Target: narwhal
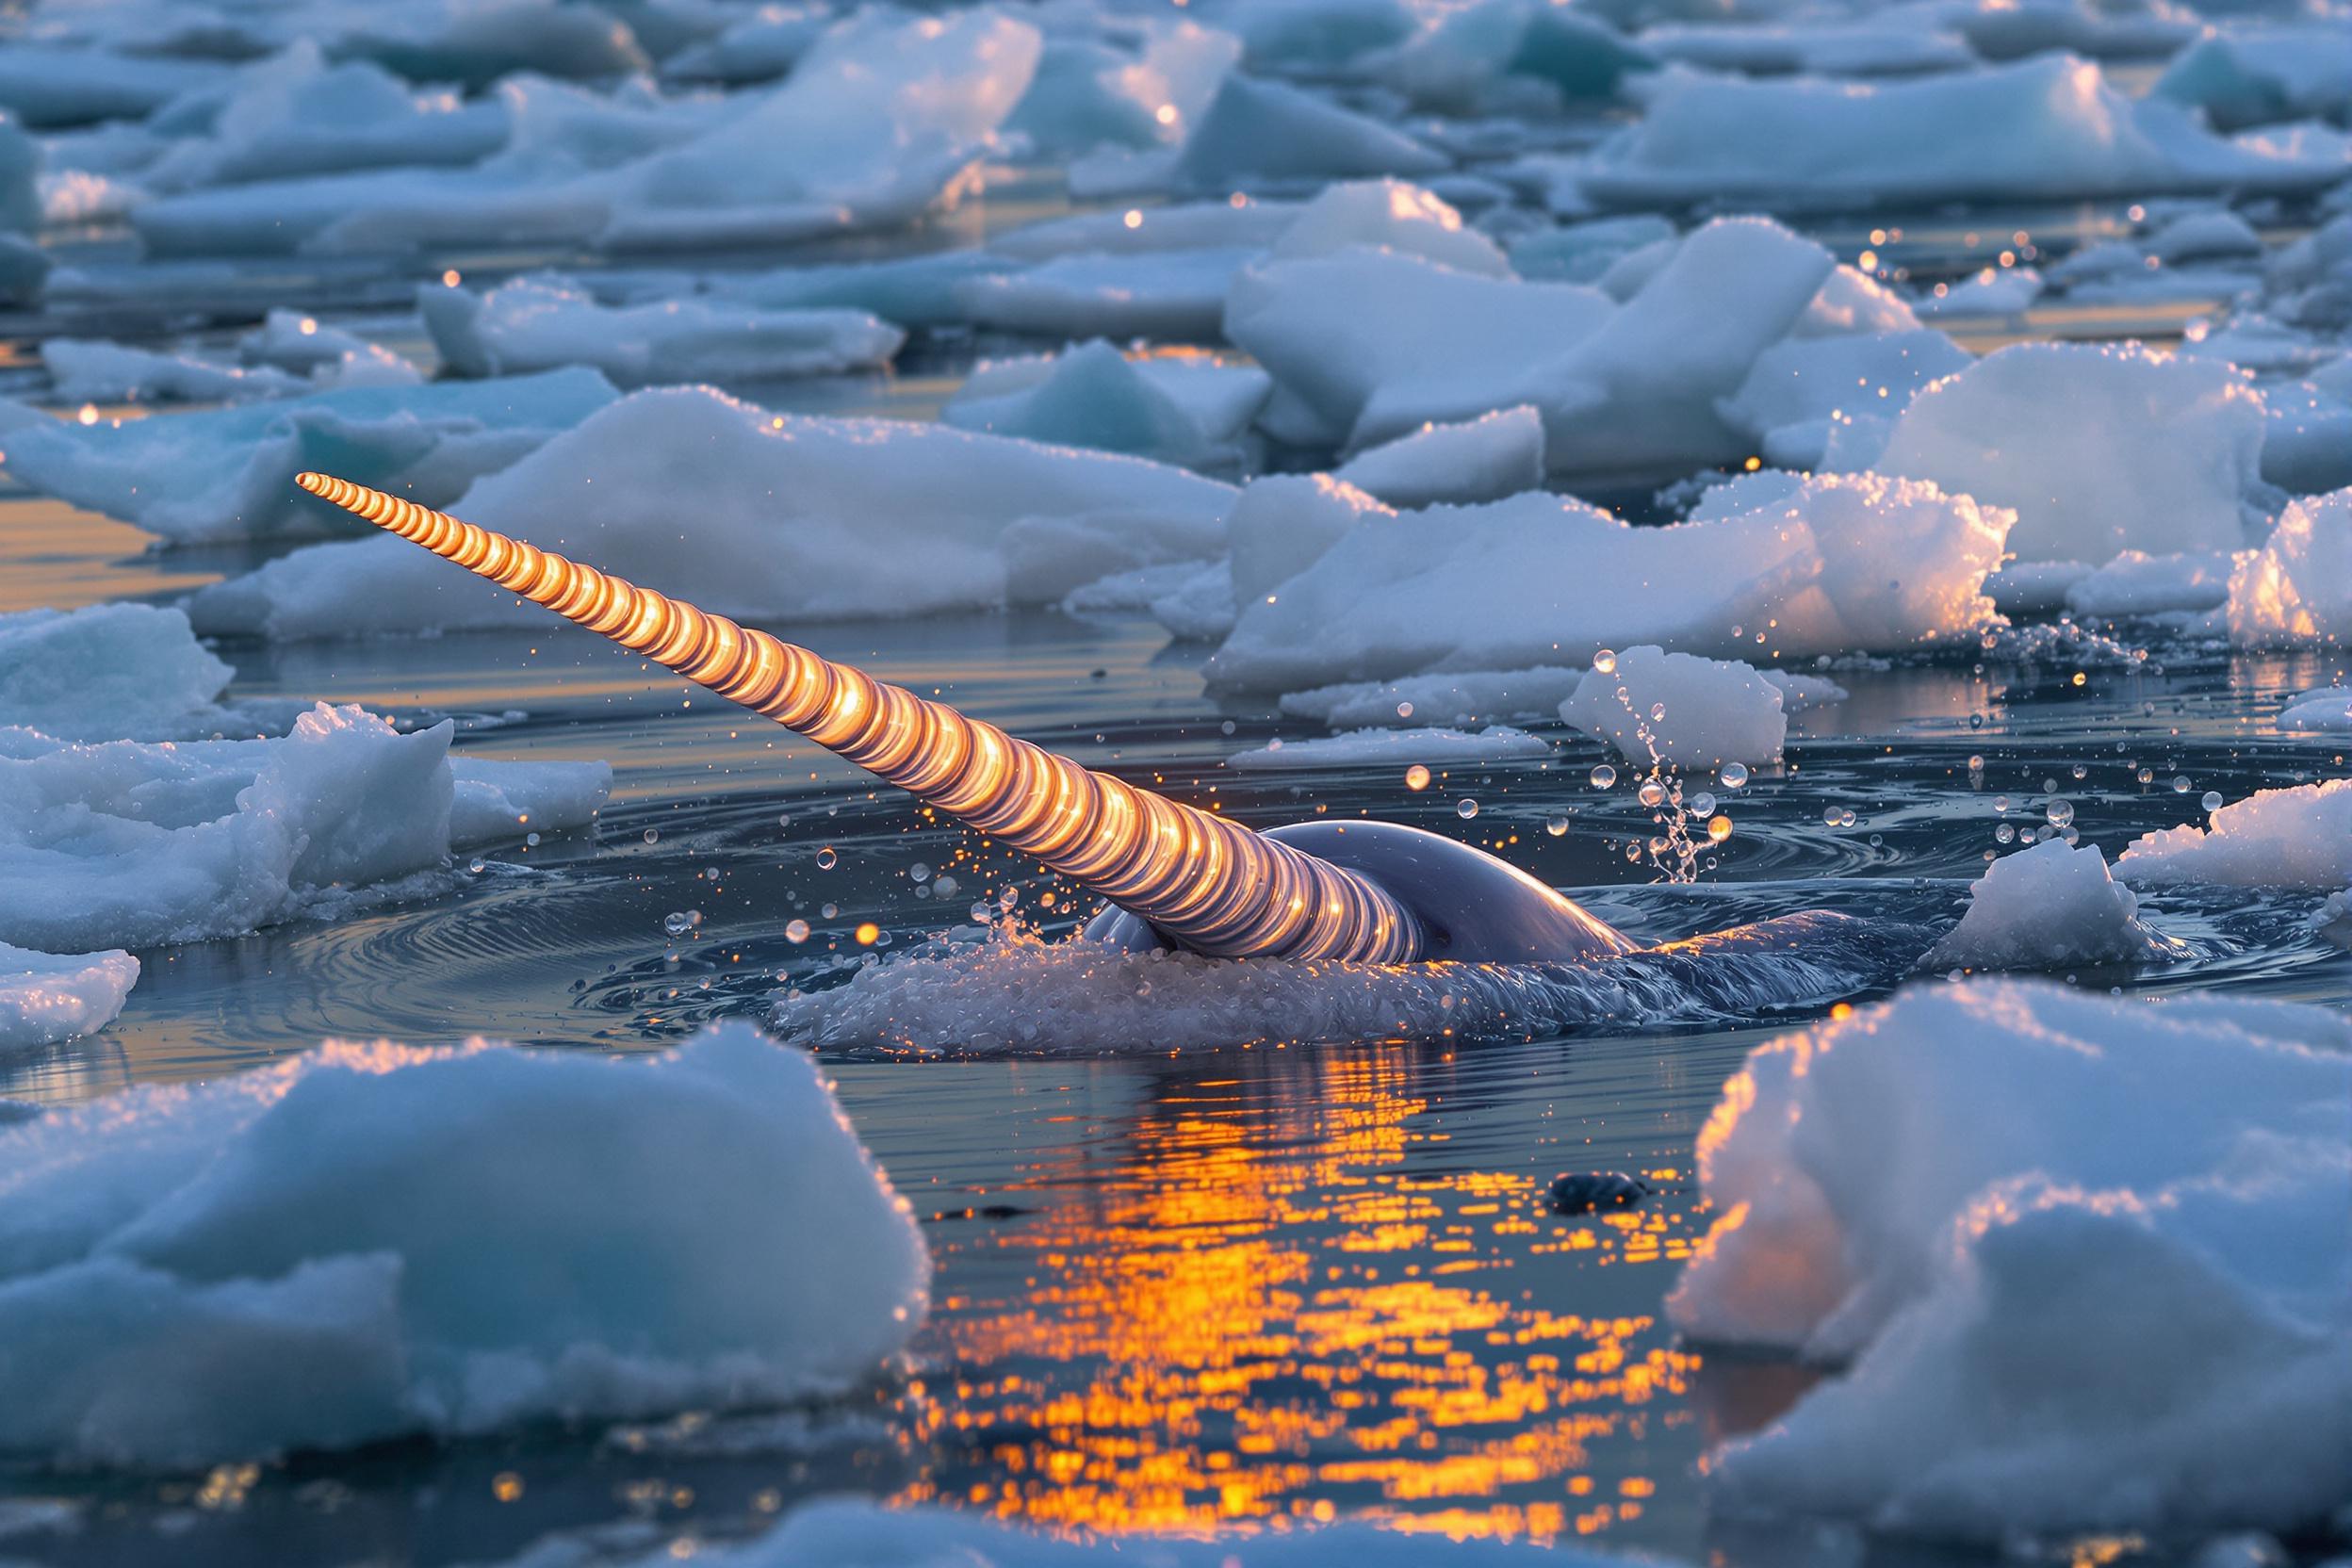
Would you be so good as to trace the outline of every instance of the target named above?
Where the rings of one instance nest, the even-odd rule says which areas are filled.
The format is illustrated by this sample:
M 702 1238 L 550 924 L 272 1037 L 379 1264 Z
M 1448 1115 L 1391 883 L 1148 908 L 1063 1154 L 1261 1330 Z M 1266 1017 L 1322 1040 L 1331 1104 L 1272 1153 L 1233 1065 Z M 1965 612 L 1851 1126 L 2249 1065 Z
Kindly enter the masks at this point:
M 1310 822 L 1258 831 L 1084 767 L 985 723 L 773 636 L 499 533 L 344 480 L 306 471 L 296 482 L 306 490 L 475 573 L 813 741 L 972 827 L 1069 877 L 1107 901 L 1086 936 L 1136 951 L 1168 945 L 1209 956 L 1395 964 L 1439 960 L 1494 963 L 1571 962 L 1628 953 L 1636 944 L 1549 887 L 1488 853 L 1421 829 L 1396 824 Z

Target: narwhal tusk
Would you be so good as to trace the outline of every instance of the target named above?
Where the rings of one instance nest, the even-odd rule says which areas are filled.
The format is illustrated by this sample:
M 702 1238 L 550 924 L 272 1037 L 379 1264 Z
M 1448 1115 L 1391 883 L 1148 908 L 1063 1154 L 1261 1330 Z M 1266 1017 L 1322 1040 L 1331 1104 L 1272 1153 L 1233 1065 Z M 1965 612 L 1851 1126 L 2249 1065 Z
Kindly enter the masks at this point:
M 1419 920 L 1371 879 L 1215 816 L 1093 772 L 970 717 L 774 637 L 521 542 L 347 481 L 307 471 L 297 476 L 300 486 L 779 723 L 1098 893 L 1184 947 L 1209 956 L 1400 962 L 1422 956 L 1427 939 Z

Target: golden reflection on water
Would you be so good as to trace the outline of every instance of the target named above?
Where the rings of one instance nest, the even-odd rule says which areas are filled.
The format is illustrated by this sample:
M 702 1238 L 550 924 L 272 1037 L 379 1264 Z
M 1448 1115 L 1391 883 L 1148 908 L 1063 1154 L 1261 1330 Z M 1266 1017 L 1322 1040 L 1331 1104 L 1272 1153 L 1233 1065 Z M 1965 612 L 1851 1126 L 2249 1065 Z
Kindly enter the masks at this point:
M 995 1234 L 934 1235 L 935 1248 L 1004 1248 L 1019 1254 L 998 1301 L 956 1295 L 951 1268 L 934 1324 L 947 1370 L 919 1393 L 920 1439 L 971 1456 L 970 1473 L 931 1471 L 901 1494 L 905 1502 L 937 1498 L 1054 1527 L 1173 1530 L 1326 1519 L 1342 1510 L 1450 1534 L 1547 1538 L 1597 1532 L 1640 1517 L 1656 1478 L 1592 1474 L 1591 1445 L 1689 1415 L 1683 1399 L 1696 1364 L 1651 1316 L 1580 1315 L 1560 1298 L 1558 1266 L 1672 1266 L 1689 1254 L 1693 1226 L 1673 1208 L 1567 1220 L 1550 1216 L 1533 1174 L 1450 1168 L 1429 1107 L 1448 1091 L 1451 1055 L 1400 1047 L 1341 1053 L 1260 1052 L 1243 1057 L 1250 1076 L 1169 1084 L 1107 1137 L 1083 1139 L 1040 1156 L 1017 1196 L 1041 1212 Z

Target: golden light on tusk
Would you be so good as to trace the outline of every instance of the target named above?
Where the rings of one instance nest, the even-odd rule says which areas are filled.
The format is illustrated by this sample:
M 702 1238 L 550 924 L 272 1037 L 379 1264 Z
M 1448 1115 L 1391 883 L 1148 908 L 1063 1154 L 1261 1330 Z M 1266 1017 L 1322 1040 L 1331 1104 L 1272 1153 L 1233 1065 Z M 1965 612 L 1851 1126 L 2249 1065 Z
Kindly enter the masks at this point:
M 776 638 L 514 539 L 341 479 L 305 471 L 296 481 L 306 490 L 787 727 L 1146 920 L 1182 946 L 1211 956 L 1400 962 L 1419 957 L 1426 940 L 1417 920 L 1374 881 L 1227 821 L 1086 769 L 988 725 Z

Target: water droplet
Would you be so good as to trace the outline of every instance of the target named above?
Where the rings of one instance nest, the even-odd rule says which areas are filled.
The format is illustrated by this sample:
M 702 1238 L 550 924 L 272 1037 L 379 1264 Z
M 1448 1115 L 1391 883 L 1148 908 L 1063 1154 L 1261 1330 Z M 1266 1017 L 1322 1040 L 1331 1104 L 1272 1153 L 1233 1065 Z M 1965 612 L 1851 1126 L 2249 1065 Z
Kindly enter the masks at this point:
M 1723 765 L 1718 772 L 1719 782 L 1726 789 L 1737 790 L 1744 787 L 1750 776 L 1748 768 L 1742 763 L 1731 762 Z
M 1401 718 L 1411 718 L 1414 711 L 1414 705 L 1410 701 L 1400 701 L 1396 706 L 1397 715 Z
M 1404 777 L 1404 782 L 1409 791 L 1418 792 L 1425 790 L 1431 781 L 1431 774 L 1429 768 L 1421 764 L 1413 764 L 1407 769 Z
M 1732 819 L 1723 814 L 1716 814 L 1708 820 L 1707 828 L 1709 839 L 1716 842 L 1722 842 L 1730 837 L 1734 829 Z
M 999 892 L 996 902 L 1001 909 L 1008 912 L 1017 906 L 1021 900 L 1021 893 L 1018 888 L 1007 887 Z
M 951 898 L 959 890 L 959 883 L 951 875 L 942 873 L 937 878 L 933 886 L 936 896 L 942 898 Z
M 2224 804 L 2224 798 L 2218 791 L 2208 791 L 2201 798 L 2200 803 L 2204 810 L 2210 813 L 2219 810 Z
M 2070 775 L 2072 778 L 2079 781 L 2084 779 L 2087 774 L 2086 765 L 2079 762 L 2070 767 Z
M 926 863 L 917 862 L 908 869 L 908 875 L 913 882 L 921 884 L 928 881 L 932 874 L 931 869 Z
M 1968 760 L 1968 769 L 1971 774 L 1982 773 L 1985 765 L 1984 757 L 1980 754 L 1971 754 Z
M 1840 825 L 1843 813 L 1842 808 L 1834 805 L 1824 808 L 1822 815 L 1825 825 L 1834 827 Z
M 788 923 L 784 933 L 788 940 L 796 945 L 806 942 L 809 936 L 811 928 L 805 920 L 796 918 Z
M 1714 811 L 1716 804 L 1715 797 L 1709 792 L 1704 791 L 1693 793 L 1687 802 L 1690 810 L 1693 815 L 1703 817 L 1711 815 Z
M 1565 836 L 1569 830 L 1570 823 L 1568 816 L 1558 814 L 1547 817 L 1545 824 L 1545 830 L 1548 835 L 1556 838 Z
M 1458 815 L 1465 820 L 1474 818 L 1478 814 L 1479 807 L 1476 799 L 1466 797 L 1458 802 L 1456 808 Z
M 2056 799 L 2050 802 L 2046 809 L 2047 820 L 2055 827 L 2065 827 L 2074 820 L 2075 811 L 2070 803 L 2063 799 Z
M 476 874 L 483 873 L 486 868 L 486 862 L 479 856 L 468 860 L 468 871 Z
M 1654 808 L 1663 804 L 1667 797 L 1666 787 L 1655 777 L 1643 781 L 1637 792 L 1642 806 Z
M 1655 703 L 1650 707 L 1649 715 L 1652 721 L 1663 721 L 1666 714 L 1666 706 L 1662 703 Z
M 1590 773 L 1590 781 L 1594 788 L 1604 790 L 1611 788 L 1617 780 L 1617 770 L 1609 764 L 1602 763 L 1594 766 Z
M 830 846 L 820 849 L 815 855 L 815 863 L 820 870 L 832 870 L 838 863 L 838 853 Z
M 663 928 L 666 934 L 674 938 L 683 936 L 692 928 L 692 923 L 684 911 L 674 911 L 664 916 Z
M 2012 825 L 2004 822 L 1998 825 L 1994 835 L 1997 842 L 2005 845 L 2014 842 L 2017 837 L 2017 828 Z
M 1980 729 L 1984 727 L 1984 715 L 1980 713 L 1970 713 L 1968 723 L 1971 729 Z
M 975 902 L 970 908 L 969 915 L 975 923 L 988 924 L 993 921 L 996 911 L 992 906 L 985 902 Z
M 1592 666 L 1594 672 L 1606 675 L 1614 673 L 1617 668 L 1617 656 L 1613 650 L 1602 649 L 1595 653 Z
M 2191 780 L 2185 776 L 2176 776 L 2171 781 L 2171 787 L 2174 792 L 2180 793 L 2187 793 L 2191 788 Z
M 653 827 L 649 827 L 644 830 L 643 839 L 647 845 L 658 843 L 660 837 L 660 829 Z
M 2012 803 L 2011 798 L 2005 795 L 1996 796 L 1993 803 L 1996 812 L 2004 814 L 2011 808 Z
M 535 832 L 526 834 L 525 844 L 530 847 L 535 847 L 541 843 L 541 835 Z
M 2154 776 L 2153 770 L 2146 767 L 2142 767 L 2136 770 L 2135 776 L 2137 782 L 2144 786 L 2152 782 Z
M 779 827 L 788 827 L 792 820 L 790 812 L 778 814 L 776 821 Z
M 1227 736 L 1233 736 L 1236 731 L 1236 725 L 1233 720 L 1229 719 L 1222 721 L 1220 727 L 1221 733 Z

